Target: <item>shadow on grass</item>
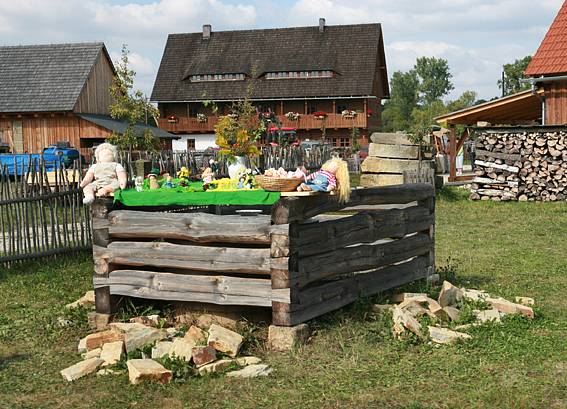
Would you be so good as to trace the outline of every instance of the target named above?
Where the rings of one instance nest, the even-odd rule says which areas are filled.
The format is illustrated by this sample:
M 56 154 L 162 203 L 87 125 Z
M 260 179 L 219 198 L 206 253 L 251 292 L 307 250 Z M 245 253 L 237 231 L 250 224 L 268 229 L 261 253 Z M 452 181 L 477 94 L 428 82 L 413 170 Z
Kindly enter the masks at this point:
M 10 276 L 19 275 L 28 275 L 39 271 L 56 270 L 66 268 L 91 259 L 91 253 L 87 251 L 81 251 L 72 254 L 53 256 L 35 260 L 27 260 L 14 262 L 10 265 L 0 264 L 0 280 L 3 280 Z
M 438 200 L 442 200 L 448 202 L 468 201 L 469 192 L 468 190 L 451 186 L 445 186 L 438 190 L 436 194 Z
M 14 354 L 4 355 L 0 356 L 0 371 L 7 369 L 12 363 L 14 363 L 28 359 L 31 356 L 28 354 L 12 353 Z

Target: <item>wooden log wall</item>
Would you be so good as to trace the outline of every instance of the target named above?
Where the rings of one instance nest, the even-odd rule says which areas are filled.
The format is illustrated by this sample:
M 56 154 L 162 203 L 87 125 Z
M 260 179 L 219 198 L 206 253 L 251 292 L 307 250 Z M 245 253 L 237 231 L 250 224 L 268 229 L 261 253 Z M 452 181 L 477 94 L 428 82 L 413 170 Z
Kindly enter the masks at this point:
M 470 199 L 475 200 L 510 201 L 565 201 L 567 197 L 567 128 L 552 128 L 540 127 L 540 128 L 484 130 L 477 131 L 475 171 L 476 176 L 471 187 Z
M 432 185 L 417 184 L 354 190 L 349 203 L 341 205 L 334 196 L 324 195 L 282 198 L 272 209 L 272 214 L 249 217 L 200 213 L 170 213 L 112 209 L 107 202 L 97 201 L 93 209 L 93 233 L 95 268 L 94 282 L 97 300 L 97 313 L 113 314 L 118 297 L 126 296 L 161 300 L 203 303 L 204 309 L 208 305 L 271 307 L 273 324 L 288 326 L 303 322 L 343 306 L 362 296 L 367 296 L 427 276 L 434 268 L 434 191 Z M 366 206 L 365 210 L 350 215 L 320 215 L 330 211 L 339 211 L 348 206 Z M 374 207 L 381 204 L 390 205 L 387 209 Z
M 273 221 L 288 227 L 287 241 L 281 237 L 276 256 L 281 256 L 279 264 L 272 263 L 272 289 L 289 289 L 290 303 L 274 301 L 272 305 L 272 320 L 275 325 L 289 326 L 298 324 L 347 305 L 360 297 L 368 296 L 425 277 L 434 270 L 434 247 L 435 201 L 433 185 L 415 184 L 354 190 L 349 204 L 342 205 L 326 196 L 281 199 L 272 212 Z M 364 210 L 353 215 L 316 217 L 321 213 L 340 210 L 347 206 L 364 206 Z M 381 208 L 376 205 L 390 205 Z

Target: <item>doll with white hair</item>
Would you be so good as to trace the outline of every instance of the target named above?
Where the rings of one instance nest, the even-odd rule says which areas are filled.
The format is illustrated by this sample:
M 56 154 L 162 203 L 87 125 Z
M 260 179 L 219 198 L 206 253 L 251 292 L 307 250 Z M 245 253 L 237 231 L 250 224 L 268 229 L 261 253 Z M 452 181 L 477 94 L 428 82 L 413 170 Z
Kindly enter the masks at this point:
M 125 188 L 127 181 L 127 174 L 122 165 L 117 162 L 117 158 L 118 154 L 116 146 L 108 143 L 103 143 L 96 148 L 94 154 L 97 162 L 89 168 L 80 185 L 83 189 L 84 196 L 83 203 L 88 204 L 93 203 L 96 194 L 97 197 L 105 197 L 112 193 L 116 190 Z

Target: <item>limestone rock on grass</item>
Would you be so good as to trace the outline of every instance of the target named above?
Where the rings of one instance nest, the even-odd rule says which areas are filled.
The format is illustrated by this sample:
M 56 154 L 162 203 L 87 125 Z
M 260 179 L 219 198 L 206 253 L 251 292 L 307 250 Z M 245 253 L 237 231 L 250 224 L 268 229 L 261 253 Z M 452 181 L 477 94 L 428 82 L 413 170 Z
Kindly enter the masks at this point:
M 451 321 L 458 321 L 460 317 L 460 313 L 459 309 L 456 308 L 451 306 L 447 306 L 443 308 L 443 310 Z
M 464 340 L 472 338 L 470 335 L 445 328 L 438 327 L 428 326 L 429 331 L 429 335 L 432 342 L 440 344 L 450 344 L 455 342 L 459 340 Z
M 243 342 L 243 337 L 239 334 L 233 331 L 215 324 L 212 324 L 209 329 L 208 345 L 220 352 L 222 352 L 233 358 L 237 355 L 240 348 Z
M 94 306 L 95 302 L 95 294 L 94 290 L 90 290 L 92 291 L 87 291 L 82 297 L 75 301 L 66 305 L 67 310 L 68 309 L 72 309 L 80 307 L 90 307 Z
M 114 341 L 116 342 L 105 343 L 102 348 L 102 351 L 99 357 L 104 360 L 103 366 L 107 366 L 112 365 L 116 363 L 121 359 L 124 348 L 124 341 Z
M 268 329 L 268 348 L 273 351 L 290 351 L 294 346 L 302 344 L 307 341 L 310 332 L 307 324 L 300 324 L 295 326 L 289 327 L 270 325 Z
M 473 301 L 483 301 L 488 298 L 490 298 L 490 296 L 487 292 L 480 290 L 462 288 L 461 290 L 462 292 L 463 298 Z
M 459 288 L 453 285 L 449 281 L 444 281 L 439 295 L 438 302 L 441 307 L 451 306 L 455 304 L 462 299 L 463 295 L 463 291 Z
M 192 325 L 186 333 L 184 337 L 186 339 L 190 341 L 194 342 L 195 345 L 203 345 L 206 343 L 207 339 L 207 334 L 200 328 L 194 325 Z
M 394 308 L 394 304 L 374 304 L 372 307 L 372 311 L 376 313 L 381 313 L 392 310 Z
M 496 309 L 491 309 L 493 310 L 484 310 L 476 312 L 475 313 L 477 320 L 482 323 L 493 321 L 498 323 L 501 322 L 501 316 L 500 312 Z
M 90 351 L 86 352 L 82 354 L 84 360 L 85 359 L 96 358 L 100 357 L 100 356 L 102 349 L 103 348 L 97 348 Z
M 242 366 L 253 365 L 261 363 L 262 360 L 260 358 L 252 356 L 244 356 L 246 357 L 242 357 L 236 358 L 235 363 L 236 361 L 237 365 Z
M 216 373 L 224 370 L 234 363 L 234 360 L 230 359 L 223 359 L 207 364 L 199 368 L 198 371 L 199 375 L 203 376 L 209 374 Z
M 179 337 L 174 338 L 169 353 L 172 357 L 174 355 L 183 359 L 188 362 L 192 360 L 192 353 L 193 347 L 196 347 L 195 343 L 191 340 Z
M 94 357 L 89 359 L 79 362 L 61 371 L 60 372 L 64 379 L 71 382 L 82 377 L 94 372 L 103 364 L 104 360 Z
M 214 348 L 207 346 L 197 346 L 192 348 L 192 358 L 194 363 L 198 368 L 204 365 L 212 362 L 216 360 L 216 351 Z
M 533 298 L 527 297 L 515 297 L 515 302 L 522 305 L 527 306 L 531 306 L 535 305 L 535 301 Z
M 130 352 L 143 347 L 154 342 L 164 339 L 167 335 L 166 331 L 147 326 L 139 323 L 112 323 L 110 326 L 112 331 L 123 336 L 126 352 Z
M 521 304 L 516 304 L 502 298 L 487 298 L 486 301 L 489 304 L 495 309 L 503 313 L 510 314 L 521 314 L 529 318 L 534 318 L 534 313 L 532 308 Z
M 410 299 L 415 299 L 423 301 L 427 298 L 427 294 L 423 293 L 398 293 L 393 295 L 392 300 L 393 302 L 400 303 Z
M 162 383 L 168 383 L 172 378 L 172 372 L 164 368 L 162 365 L 155 361 L 150 359 L 133 359 L 127 361 L 127 365 L 130 383 L 137 384 L 142 381 L 156 381 Z
M 422 327 L 420 323 L 412 316 L 408 312 L 396 307 L 393 311 L 394 335 L 398 337 L 404 332 L 404 328 L 409 330 L 420 338 L 424 338 L 422 331 Z
M 113 330 L 107 330 L 105 331 L 99 332 L 88 335 L 85 339 L 85 346 L 88 351 L 93 349 L 100 348 L 106 343 L 118 341 L 123 341 L 125 338 L 124 334 L 118 332 Z
M 160 321 L 160 316 L 157 314 L 153 314 L 155 315 L 141 316 L 135 317 L 130 319 L 129 322 L 132 323 L 138 323 L 143 325 L 156 327 L 158 326 Z
M 158 359 L 163 357 L 166 355 L 170 354 L 171 349 L 173 345 L 173 341 L 161 341 L 156 343 L 156 345 L 152 348 L 151 357 L 153 359 Z
M 245 367 L 245 368 L 238 370 L 229 372 L 225 375 L 228 377 L 245 378 L 250 378 L 262 376 L 267 376 L 274 371 L 273 369 L 268 367 L 268 365 L 264 364 L 254 364 Z

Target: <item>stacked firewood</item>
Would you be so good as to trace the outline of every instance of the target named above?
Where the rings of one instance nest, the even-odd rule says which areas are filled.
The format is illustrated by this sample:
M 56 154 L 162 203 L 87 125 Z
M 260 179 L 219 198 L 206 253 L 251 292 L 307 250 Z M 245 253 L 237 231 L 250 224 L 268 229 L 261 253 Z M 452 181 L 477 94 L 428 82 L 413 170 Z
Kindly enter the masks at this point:
M 524 201 L 564 201 L 567 197 L 567 131 L 536 131 L 531 129 L 524 131 L 511 132 L 501 131 L 482 131 L 478 134 L 476 142 L 476 165 L 475 176 L 471 189 L 471 200 L 478 200 L 509 201 L 513 200 Z

